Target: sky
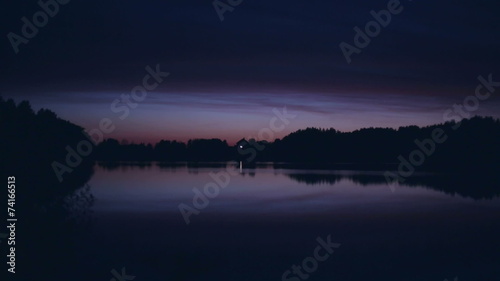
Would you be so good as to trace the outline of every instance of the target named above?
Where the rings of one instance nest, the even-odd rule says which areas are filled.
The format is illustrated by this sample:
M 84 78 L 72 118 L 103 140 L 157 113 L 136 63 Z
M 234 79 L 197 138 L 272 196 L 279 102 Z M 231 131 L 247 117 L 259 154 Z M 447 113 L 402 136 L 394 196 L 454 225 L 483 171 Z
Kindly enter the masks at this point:
M 115 130 L 105 136 L 136 142 L 156 142 L 161 139 L 222 138 L 232 143 L 244 137 L 259 137 L 259 132 L 271 127 L 270 122 L 284 109 L 295 117 L 278 130 L 273 131 L 272 138 L 280 138 L 291 132 L 308 127 L 334 128 L 343 131 L 351 131 L 365 127 L 393 127 L 442 123 L 445 111 L 474 93 L 479 82 L 477 77 L 492 75 L 494 81 L 500 81 L 500 3 L 496 1 L 434 1 L 400 0 L 402 11 L 391 16 L 391 21 L 357 53 L 351 55 L 349 64 L 339 46 L 342 41 L 354 46 L 355 26 L 363 29 L 373 18 L 370 12 L 386 9 L 390 1 L 346 0 L 273 1 L 245 0 L 224 13 L 222 22 L 212 1 L 132 1 L 128 0 L 90 1 L 72 0 L 59 7 L 35 35 L 18 44 L 16 53 L 9 37 L 13 33 L 22 37 L 23 16 L 32 22 L 34 14 L 42 9 L 37 2 L 20 0 L 10 2 L 0 20 L 4 36 L 1 42 L 2 64 L 0 76 L 0 95 L 20 101 L 26 99 L 32 103 L 34 109 L 49 108 L 59 116 L 90 130 L 99 127 L 99 121 L 106 117 L 112 120 Z M 143 83 L 148 67 L 170 73 L 136 105 L 123 120 L 112 108 L 113 102 Z M 481 102 L 473 114 L 500 117 L 499 90 L 489 98 Z

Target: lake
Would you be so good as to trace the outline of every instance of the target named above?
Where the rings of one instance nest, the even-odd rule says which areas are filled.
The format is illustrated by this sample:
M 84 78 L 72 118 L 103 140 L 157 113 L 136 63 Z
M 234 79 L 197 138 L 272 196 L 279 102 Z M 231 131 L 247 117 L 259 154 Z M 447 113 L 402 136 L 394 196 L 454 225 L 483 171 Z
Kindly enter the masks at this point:
M 71 253 L 78 262 L 76 266 L 59 270 L 70 272 L 74 280 L 111 280 L 113 268 L 119 273 L 123 267 L 127 275 L 135 276 L 135 280 L 294 280 L 453 280 L 456 276 L 460 280 L 498 280 L 500 276 L 500 200 L 496 193 L 467 193 L 462 190 L 478 190 L 485 180 L 459 181 L 468 186 L 453 187 L 457 180 L 435 179 L 434 175 L 425 175 L 408 185 L 396 184 L 393 190 L 387 185 L 381 171 L 357 171 L 289 168 L 284 165 L 262 164 L 249 168 L 233 163 L 214 163 L 210 165 L 164 164 L 152 163 L 145 165 L 96 165 L 94 175 L 88 183 L 91 193 L 95 198 L 89 226 L 76 237 L 77 244 Z M 182 214 L 178 206 L 183 206 L 185 214 L 192 212 L 189 216 Z M 205 185 L 210 193 L 204 194 Z M 198 198 L 193 204 L 196 193 Z

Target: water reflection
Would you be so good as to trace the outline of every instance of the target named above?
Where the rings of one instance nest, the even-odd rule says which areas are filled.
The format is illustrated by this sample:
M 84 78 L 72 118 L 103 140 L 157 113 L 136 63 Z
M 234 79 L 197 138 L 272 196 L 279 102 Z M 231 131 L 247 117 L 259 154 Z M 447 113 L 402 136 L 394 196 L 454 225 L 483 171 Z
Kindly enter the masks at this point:
M 479 199 L 491 199 L 500 196 L 500 175 L 482 174 L 473 174 L 469 175 L 457 174 L 428 174 L 424 175 L 416 175 L 405 180 L 401 185 L 412 187 L 422 187 L 443 192 L 450 195 L 456 195 L 468 198 Z M 320 173 L 312 174 L 308 173 L 288 174 L 286 175 L 296 181 L 310 185 L 327 184 L 334 185 L 344 179 L 348 179 L 354 183 L 365 186 L 376 184 L 386 184 L 386 180 L 383 174 L 375 174 L 351 172 L 352 173 Z
M 64 182 L 58 182 L 52 170 L 48 169 L 44 170 L 39 167 L 49 167 L 51 166 L 38 164 L 34 169 L 18 171 L 15 175 L 23 175 L 16 177 L 16 203 L 15 207 L 18 220 L 16 224 L 16 264 L 17 272 L 14 280 L 65 280 L 77 269 L 79 261 L 75 254 L 80 242 L 78 238 L 87 232 L 92 222 L 92 208 L 95 202 L 95 198 L 91 191 L 91 186 L 86 183 L 95 174 L 92 165 L 83 164 L 66 178 Z
M 344 180 L 363 186 L 376 185 L 386 185 L 386 180 L 383 171 L 343 170 L 327 170 L 322 166 L 306 166 L 307 169 L 301 169 L 296 164 L 291 165 L 280 163 L 255 163 L 250 167 L 246 166 L 239 175 L 246 176 L 255 177 L 256 173 L 272 170 L 274 175 L 284 175 L 293 180 L 299 183 L 303 183 L 307 185 L 335 185 Z M 425 188 L 442 192 L 449 195 L 457 195 L 465 198 L 480 199 L 491 199 L 500 196 L 500 174 L 479 174 L 476 172 L 469 174 L 433 174 L 417 173 L 413 176 L 408 178 L 399 185 L 408 187 Z M 119 170 L 125 172 L 135 168 L 142 170 L 155 168 L 159 168 L 160 171 L 172 172 L 185 171 L 189 174 L 196 175 L 207 172 L 208 170 L 218 171 L 226 169 L 238 169 L 240 163 L 232 162 L 197 163 L 179 162 L 173 163 L 151 162 L 127 162 L 121 163 L 112 162 L 108 163 L 97 163 L 100 168 L 111 171 Z
M 310 254 L 317 236 L 331 235 L 343 246 L 314 275 L 314 280 L 443 280 L 447 276 L 461 276 L 465 280 L 494 280 L 500 273 L 496 268 L 500 255 L 499 232 L 500 207 L 498 177 L 452 177 L 441 175 L 419 175 L 398 186 L 393 194 L 387 186 L 382 171 L 364 171 L 284 168 L 282 164 L 260 163 L 240 171 L 238 163 L 99 163 L 85 179 L 92 177 L 51 205 L 30 228 L 31 234 L 24 241 L 30 248 L 30 275 L 25 280 L 110 280 L 110 270 L 126 267 L 127 272 L 143 280 L 280 280 L 284 271 Z M 212 179 L 209 173 L 232 172 L 229 183 L 187 227 L 178 209 L 179 203 L 192 203 L 194 187 L 200 189 Z M 90 221 L 90 226 L 82 229 L 80 222 Z M 476 200 L 472 199 L 495 198 L 491 200 Z
M 314 273 L 314 280 L 443 280 L 448 276 L 459 276 L 465 280 L 493 280 L 500 275 L 496 265 L 500 257 L 499 233 L 500 203 L 497 177 L 471 175 L 470 180 L 462 176 L 418 175 L 397 186 L 393 194 L 387 185 L 382 171 L 338 170 L 327 170 L 322 167 L 306 169 L 271 163 L 260 163 L 242 169 L 235 163 L 156 163 L 135 167 L 129 163 L 125 172 L 113 166 L 99 165 L 90 183 L 97 202 L 94 207 L 96 224 L 94 233 L 88 237 L 86 243 L 98 243 L 89 248 L 104 249 L 98 258 L 90 252 L 83 256 L 95 259 L 93 263 L 98 265 L 119 264 L 145 280 L 280 280 L 283 272 L 309 255 L 317 237 L 330 235 L 343 246 Z M 192 216 L 190 226 L 186 225 L 178 208 L 180 203 L 192 205 L 195 187 L 200 190 L 212 180 L 209 173 L 221 173 L 232 172 L 227 186 L 197 215 Z M 89 252 L 84 244 L 82 252 Z

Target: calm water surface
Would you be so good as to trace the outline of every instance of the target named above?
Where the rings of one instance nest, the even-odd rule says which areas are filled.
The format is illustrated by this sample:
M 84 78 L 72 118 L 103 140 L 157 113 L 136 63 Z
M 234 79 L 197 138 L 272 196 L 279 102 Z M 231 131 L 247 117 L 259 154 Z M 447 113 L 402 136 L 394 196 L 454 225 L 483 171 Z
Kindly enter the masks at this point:
M 500 280 L 500 201 L 497 197 L 481 199 L 443 192 L 430 184 L 396 185 L 392 193 L 380 172 L 277 169 L 265 166 L 241 170 L 231 163 L 224 167 L 161 166 L 154 164 L 145 167 L 133 166 L 98 167 L 89 184 L 96 199 L 93 209 L 91 228 L 79 238 L 77 253 L 83 269 L 77 274 L 84 280 L 111 280 L 110 269 L 126 267 L 127 274 L 136 276 L 136 280 L 281 280 L 284 272 L 313 254 L 318 238 L 331 235 L 331 240 L 342 245 L 325 261 L 319 262 L 316 270 L 308 274 L 308 280 L 451 280 L 456 276 L 461 280 Z M 190 216 L 190 224 L 186 224 L 179 210 L 179 203 L 193 207 L 194 188 L 203 191 L 204 186 L 215 181 L 209 173 L 220 173 L 228 170 L 232 173 L 228 178 L 228 184 L 196 215 Z M 285 280 L 303 280 L 290 274 Z

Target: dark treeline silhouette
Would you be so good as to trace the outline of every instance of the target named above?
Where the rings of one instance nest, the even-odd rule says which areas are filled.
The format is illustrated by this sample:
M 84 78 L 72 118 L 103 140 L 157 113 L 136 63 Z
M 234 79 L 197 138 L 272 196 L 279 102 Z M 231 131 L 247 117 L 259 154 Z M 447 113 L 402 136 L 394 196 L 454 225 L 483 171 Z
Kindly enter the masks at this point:
M 230 146 L 225 140 L 215 139 L 198 139 L 190 140 L 186 143 L 176 141 L 163 140 L 155 144 L 123 144 L 114 139 L 106 139 L 95 147 L 89 157 L 83 157 L 83 162 L 76 167 L 77 172 L 65 173 L 63 182 L 59 183 L 54 175 L 52 163 L 56 160 L 63 164 L 67 154 L 66 146 L 76 147 L 79 141 L 86 139 L 83 128 L 61 119 L 49 110 L 42 109 L 35 113 L 27 100 L 16 105 L 12 100 L 3 101 L 0 97 L 0 126 L 4 136 L 1 140 L 2 165 L 11 170 L 28 171 L 41 182 L 54 186 L 49 195 L 44 191 L 35 198 L 42 201 L 44 197 L 53 198 L 61 190 L 61 196 L 73 189 L 65 186 L 77 186 L 90 177 L 94 160 L 111 162 L 118 161 L 154 161 L 173 162 L 178 161 L 203 162 L 236 160 L 245 161 L 247 167 L 257 162 L 281 162 L 296 163 L 302 165 L 347 169 L 351 168 L 372 169 L 397 169 L 401 162 L 412 163 L 416 170 L 464 171 L 471 170 L 497 172 L 500 167 L 500 121 L 490 117 L 475 117 L 463 120 L 459 123 L 451 122 L 425 127 L 409 126 L 397 129 L 387 128 L 370 128 L 357 130 L 353 132 L 341 132 L 334 129 L 324 129 L 310 128 L 299 130 L 272 142 L 241 139 L 235 146 Z M 439 142 L 435 142 L 436 130 L 440 131 Z
M 155 144 L 123 144 L 114 139 L 106 139 L 95 147 L 91 155 L 83 159 L 74 172 L 65 173 L 63 183 L 58 182 L 51 165 L 55 159 L 63 163 L 67 155 L 66 146 L 76 147 L 77 142 L 86 139 L 83 128 L 61 119 L 49 110 L 42 109 L 35 113 L 27 100 L 16 105 L 12 100 L 3 101 L 0 97 L 0 124 L 3 135 L 1 146 L 3 170 L 18 171 L 30 174 L 38 181 L 54 187 L 49 191 L 41 190 L 40 194 L 33 193 L 37 201 L 66 195 L 77 186 L 81 186 L 90 177 L 94 160 L 113 162 L 119 161 L 208 162 L 235 160 L 245 161 L 247 167 L 259 162 L 280 162 L 295 163 L 304 167 L 330 167 L 344 169 L 356 168 L 367 169 L 395 169 L 403 162 L 407 165 L 416 161 L 415 170 L 429 170 L 454 171 L 471 170 L 497 172 L 500 167 L 500 121 L 490 117 L 475 117 L 463 120 L 459 123 L 451 122 L 426 127 L 408 126 L 397 129 L 387 128 L 370 128 L 347 132 L 341 132 L 334 129 L 324 129 L 310 128 L 299 130 L 272 142 L 241 139 L 235 146 L 230 146 L 225 140 L 215 139 L 198 139 L 190 140 L 186 143 L 175 141 L 163 140 Z M 436 130 L 440 130 L 439 142 L 434 141 Z
M 379 165 L 381 164 L 400 163 L 399 155 L 411 163 L 410 154 L 412 155 L 421 168 L 433 170 L 440 169 L 451 170 L 477 168 L 498 171 L 500 160 L 500 121 L 487 117 L 476 117 L 469 119 L 465 119 L 458 125 L 452 122 L 420 128 L 416 126 L 402 127 L 398 129 L 380 128 L 373 128 L 363 129 L 348 133 L 339 132 L 333 129 L 326 130 L 310 128 L 298 131 L 272 143 L 269 150 L 264 152 L 261 159 L 270 159 L 289 162 L 340 163 L 369 164 Z M 445 141 L 439 144 L 432 140 L 435 130 L 442 130 L 441 139 Z M 424 155 L 423 164 L 419 164 L 421 158 L 415 155 Z
M 84 129 L 81 127 L 59 118 L 50 110 L 42 109 L 35 113 L 27 101 L 23 101 L 16 105 L 13 100 L 3 100 L 0 96 L 0 130 L 2 134 L 0 146 L 0 153 L 1 157 L 0 166 L 2 171 L 12 176 L 19 176 L 18 183 L 24 187 L 17 192 L 23 192 L 25 188 L 30 188 L 22 202 L 33 207 L 51 204 L 55 198 L 63 198 L 84 185 L 93 174 L 93 157 L 86 157 L 74 171 L 65 174 L 64 181 L 60 182 L 55 175 L 52 164 L 55 160 L 64 163 L 67 153 L 66 147 L 71 146 L 75 147 L 78 142 L 85 138 Z
M 202 139 L 190 140 L 187 144 L 180 142 L 163 140 L 155 145 L 145 144 L 132 144 L 124 145 L 113 139 L 108 139 L 97 146 L 97 160 L 116 161 L 212 161 L 238 160 L 253 163 L 261 161 L 286 162 L 335 167 L 348 168 L 356 167 L 374 169 L 384 169 L 397 168 L 401 161 L 407 161 L 420 170 L 437 170 L 456 171 L 465 170 L 498 171 L 500 166 L 500 121 L 489 117 L 475 117 L 463 120 L 459 123 L 451 122 L 426 127 L 408 126 L 397 129 L 385 128 L 370 128 L 347 132 L 340 132 L 334 129 L 325 129 L 309 128 L 294 132 L 283 138 L 270 142 L 241 139 L 235 146 L 230 146 L 224 141 L 217 139 Z M 434 139 L 436 135 L 436 129 L 440 132 L 437 143 Z
M 233 160 L 236 152 L 224 141 L 217 139 L 198 139 L 190 140 L 186 143 L 163 140 L 157 143 L 154 147 L 150 144 L 121 144 L 115 139 L 106 139 L 97 146 L 96 154 L 97 160 L 108 161 L 192 161 L 196 162 L 203 161 L 222 161 Z
M 61 182 L 57 179 L 51 166 L 52 161 L 64 161 L 67 152 L 65 149 L 67 145 L 75 145 L 84 137 L 82 128 L 57 117 L 55 113 L 44 109 L 34 112 L 27 100 L 17 104 L 11 99 L 5 100 L 0 97 L 0 175 L 5 184 L 8 177 L 15 177 L 15 204 L 10 205 L 15 211 L 15 216 L 20 220 L 16 224 L 16 239 L 23 242 L 16 244 L 16 267 L 30 268 L 30 270 L 17 270 L 16 275 L 22 280 L 34 280 L 43 276 L 53 276 L 65 271 L 69 271 L 78 264 L 76 256 L 72 257 L 67 254 L 76 245 L 72 238 L 89 224 L 90 210 L 94 200 L 86 183 L 93 174 L 93 161 L 91 157 L 86 159 Z M 7 190 L 0 195 L 0 201 L 7 203 Z M 6 221 L 7 209 L 0 216 L 1 220 Z M 4 240 L 2 245 L 7 245 Z

